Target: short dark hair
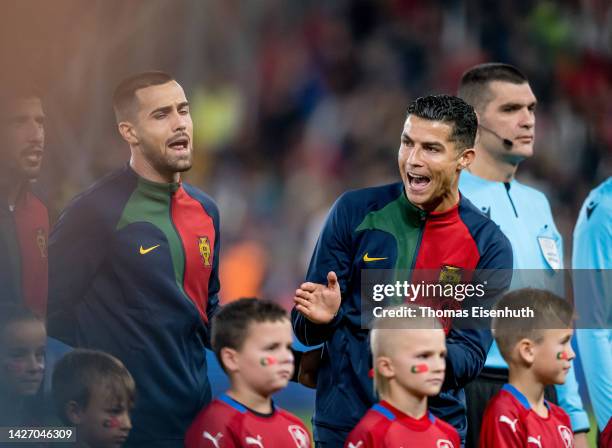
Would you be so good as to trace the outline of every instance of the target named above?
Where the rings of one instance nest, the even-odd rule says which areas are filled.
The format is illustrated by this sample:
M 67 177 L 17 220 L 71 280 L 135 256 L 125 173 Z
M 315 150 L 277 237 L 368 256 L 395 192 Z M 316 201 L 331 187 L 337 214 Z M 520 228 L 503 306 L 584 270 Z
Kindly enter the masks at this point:
M 492 325 L 494 336 L 503 357 L 506 361 L 510 358 L 510 354 L 517 343 L 524 338 L 531 339 L 537 342 L 542 339 L 542 331 L 548 329 L 571 328 L 574 316 L 573 307 L 569 302 L 549 291 L 532 288 L 525 288 L 509 292 L 497 303 L 496 309 L 502 310 L 507 309 L 519 311 L 530 307 L 534 314 L 533 318 L 518 319 L 498 317 L 493 319 Z
M 497 81 L 506 82 L 514 84 L 521 84 L 529 82 L 527 78 L 518 68 L 509 64 L 501 63 L 484 63 L 475 66 L 463 73 L 458 90 L 458 96 L 480 111 L 490 100 L 491 96 L 488 86 L 490 82 Z
M 43 98 L 43 93 L 37 85 L 27 80 L 17 81 L 6 81 L 0 80 L 0 111 L 6 112 L 8 106 L 15 101 L 36 98 L 42 102 Z
M 211 342 L 212 348 L 221 366 L 225 369 L 220 354 L 223 348 L 231 348 L 239 351 L 247 338 L 250 324 L 254 322 L 277 322 L 288 318 L 287 312 L 281 306 L 274 302 L 253 298 L 243 298 L 230 303 L 225 306 L 213 317 Z
M 113 106 L 117 122 L 126 118 L 132 108 L 136 91 L 147 87 L 165 84 L 175 80 L 172 76 L 166 73 L 159 71 L 148 71 L 133 75 L 121 81 L 114 91 L 113 98 Z
M 448 95 L 431 95 L 418 98 L 411 103 L 407 110 L 407 114 L 430 120 L 443 122 L 452 126 L 452 131 L 450 136 L 450 140 L 456 142 L 456 149 L 459 151 L 469 148 L 473 148 L 475 140 L 478 124 L 476 115 L 472 106 L 471 106 L 461 99 L 457 97 Z
M 65 407 L 70 401 L 74 401 L 85 409 L 89 402 L 94 388 L 104 387 L 111 398 L 124 402 L 131 408 L 135 398 L 135 383 L 132 376 L 122 362 L 109 354 L 100 351 L 83 349 L 76 349 L 62 357 L 55 366 L 52 378 L 52 395 L 59 416 L 65 424 L 70 424 L 66 416 Z
M 44 327 L 44 321 L 35 314 L 29 309 L 22 305 L 12 304 L 9 304 L 0 306 L 0 342 L 2 337 L 4 337 L 3 332 L 9 325 L 18 322 L 31 322 L 29 321 L 40 322 Z

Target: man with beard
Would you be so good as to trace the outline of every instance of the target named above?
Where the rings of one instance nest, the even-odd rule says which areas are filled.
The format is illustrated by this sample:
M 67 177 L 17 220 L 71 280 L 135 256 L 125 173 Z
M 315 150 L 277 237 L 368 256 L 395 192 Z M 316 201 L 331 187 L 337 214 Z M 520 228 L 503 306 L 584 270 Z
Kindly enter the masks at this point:
M 119 358 L 133 375 L 137 386 L 137 402 L 132 414 L 133 427 L 127 446 L 182 447 L 184 434 L 194 415 L 211 400 L 204 349 L 209 343 L 209 322 L 218 308 L 219 216 L 215 203 L 204 193 L 180 180 L 180 173 L 191 168 L 193 127 L 188 102 L 181 86 L 168 74 L 157 72 L 145 72 L 126 79 L 115 90 L 113 101 L 119 132 L 130 147 L 132 157 L 126 166 L 106 176 L 72 201 L 61 216 L 50 237 L 50 272 L 49 333 L 72 346 L 102 350 Z
M 26 306 L 41 318 L 45 314 L 47 298 L 47 246 L 49 223 L 47 208 L 32 188 L 40 172 L 45 137 L 44 118 L 41 96 L 33 87 L 5 84 L 0 99 L 0 255 L 0 304 L 15 302 Z

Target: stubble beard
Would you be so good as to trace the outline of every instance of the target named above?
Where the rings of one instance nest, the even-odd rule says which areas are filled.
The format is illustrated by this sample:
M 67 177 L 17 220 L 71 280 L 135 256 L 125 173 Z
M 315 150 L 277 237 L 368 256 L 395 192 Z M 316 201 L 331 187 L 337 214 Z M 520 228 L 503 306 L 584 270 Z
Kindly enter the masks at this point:
M 184 156 L 178 156 L 172 153 L 173 150 L 166 148 L 166 152 L 162 154 L 147 150 L 145 154 L 151 166 L 159 173 L 163 175 L 171 175 L 187 171 L 192 167 L 193 161 L 193 148 L 190 148 L 189 154 Z

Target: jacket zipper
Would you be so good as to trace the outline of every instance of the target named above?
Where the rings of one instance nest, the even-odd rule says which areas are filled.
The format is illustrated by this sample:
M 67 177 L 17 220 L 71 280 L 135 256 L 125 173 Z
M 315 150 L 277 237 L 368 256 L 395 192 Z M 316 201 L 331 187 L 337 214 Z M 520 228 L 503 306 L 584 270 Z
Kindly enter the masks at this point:
M 421 245 L 427 218 L 427 213 L 422 213 L 419 217 L 420 223 L 420 227 L 418 239 L 410 269 L 411 271 L 411 278 L 415 267 Z

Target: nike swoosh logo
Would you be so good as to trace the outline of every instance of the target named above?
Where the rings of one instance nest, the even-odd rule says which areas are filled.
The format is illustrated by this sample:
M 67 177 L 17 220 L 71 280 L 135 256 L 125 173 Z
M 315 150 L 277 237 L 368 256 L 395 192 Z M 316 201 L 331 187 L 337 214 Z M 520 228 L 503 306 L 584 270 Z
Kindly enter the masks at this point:
M 154 246 L 153 246 L 146 249 L 143 248 L 141 244 L 140 248 L 140 254 L 143 255 L 144 255 L 159 247 L 160 246 L 159 244 Z
M 363 261 L 365 262 L 369 262 L 385 260 L 389 257 L 369 257 L 367 252 L 363 257 Z

